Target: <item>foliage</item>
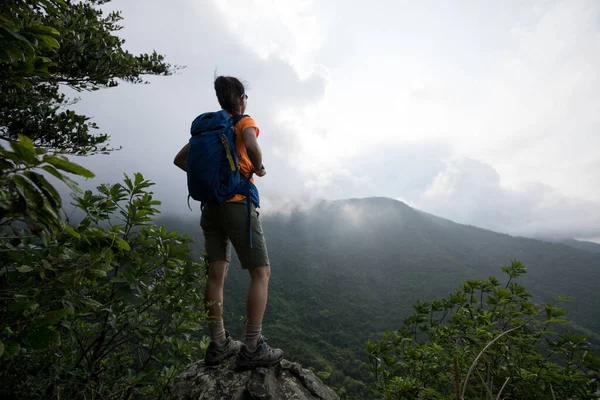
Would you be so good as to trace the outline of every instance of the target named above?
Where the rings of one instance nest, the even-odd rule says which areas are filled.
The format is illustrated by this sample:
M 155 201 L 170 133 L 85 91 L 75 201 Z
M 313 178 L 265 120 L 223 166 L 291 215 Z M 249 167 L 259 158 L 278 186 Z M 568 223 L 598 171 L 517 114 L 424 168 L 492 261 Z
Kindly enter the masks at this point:
M 1 193 L 4 203 L 23 203 L 22 207 L 11 206 L 0 221 L 11 221 L 11 230 L 5 229 L 0 237 L 0 260 L 3 267 L 0 276 L 0 375 L 3 394 L 26 398 L 44 398 L 53 395 L 62 398 L 110 398 L 146 395 L 156 398 L 164 394 L 169 380 L 192 360 L 206 344 L 197 333 L 203 325 L 202 287 L 205 275 L 204 265 L 193 262 L 188 253 L 188 239 L 151 223 L 159 204 L 148 190 L 153 184 L 136 173 L 132 179 L 125 175 L 124 184 L 100 185 L 97 193 L 79 191 L 73 194 L 74 206 L 85 215 L 79 224 L 73 225 L 55 218 L 60 199 L 54 189 L 35 169 L 51 166 L 64 171 L 84 175 L 89 172 L 67 161 L 36 153 L 30 141 L 25 138 L 12 146 L 14 150 L 1 149 L 4 158 Z M 36 231 L 27 226 L 15 227 L 16 218 L 43 228 Z
M 368 341 L 367 347 L 376 379 L 377 395 L 391 399 L 435 399 L 502 398 L 545 399 L 552 398 L 593 399 L 597 397 L 599 361 L 586 337 L 559 328 L 567 323 L 566 311 L 555 305 L 567 298 L 560 298 L 551 304 L 537 306 L 530 299 L 530 294 L 515 280 L 527 270 L 521 262 L 513 261 L 511 265 L 502 268 L 509 278 L 504 286 L 494 277 L 484 280 L 469 280 L 445 299 L 428 303 L 419 302 L 414 305 L 415 311 L 399 330 L 385 333 L 379 342 Z
M 135 56 L 123 49 L 124 40 L 114 35 L 119 29 L 120 14 L 114 11 L 105 16 L 99 6 L 106 0 L 4 0 L 0 5 L 0 138 L 9 143 L 0 147 L 0 390 L 2 398 L 164 398 L 169 380 L 196 357 L 208 342 L 198 334 L 205 320 L 202 292 L 206 266 L 192 261 L 187 245 L 190 239 L 152 224 L 159 203 L 148 189 L 153 185 L 137 172 L 132 178 L 125 176 L 123 184 L 99 185 L 96 192 L 81 190 L 71 176 L 91 178 L 93 173 L 65 158 L 64 153 L 89 154 L 108 151 L 106 135 L 93 135 L 94 124 L 88 118 L 65 108 L 69 101 L 61 91 L 64 86 L 80 91 L 114 87 L 121 81 L 141 83 L 144 74 L 169 75 L 175 70 L 157 53 Z M 50 180 L 55 178 L 65 183 L 73 190 L 74 211 L 82 215 L 80 223 L 72 224 L 64 211 L 62 200 Z
M 48 235 L 63 227 L 59 216 L 62 205 L 61 199 L 55 188 L 45 177 L 49 175 L 54 177 L 69 185 L 73 190 L 78 190 L 77 184 L 64 173 L 69 173 L 89 178 L 95 176 L 89 170 L 69 161 L 64 156 L 49 154 L 45 149 L 36 148 L 28 137 L 21 135 L 18 142 L 10 142 L 11 151 L 0 146 L 0 228 L 20 223 L 24 223 L 33 233 L 39 233 L 43 231 Z
M 119 11 L 105 15 L 98 5 L 108 1 L 44 0 L 6 0 L 0 3 L 0 91 L 3 95 L 0 99 L 0 139 L 16 141 L 21 133 L 32 139 L 36 147 L 55 149 L 65 152 L 83 154 L 109 151 L 108 135 L 92 133 L 98 127 L 85 116 L 64 108 L 71 103 L 60 88 L 66 86 L 78 91 L 98 89 L 117 86 L 120 80 L 132 83 L 143 83 L 142 75 L 170 75 L 177 69 L 164 61 L 164 57 L 157 53 L 134 55 L 123 49 L 124 40 L 113 34 L 121 29 Z

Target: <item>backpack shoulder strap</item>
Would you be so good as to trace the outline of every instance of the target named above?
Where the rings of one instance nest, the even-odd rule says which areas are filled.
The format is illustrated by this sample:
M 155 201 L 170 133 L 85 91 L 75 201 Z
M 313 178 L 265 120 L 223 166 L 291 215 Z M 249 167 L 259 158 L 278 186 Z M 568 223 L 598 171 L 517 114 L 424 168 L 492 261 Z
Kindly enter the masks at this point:
M 249 117 L 250 116 L 243 114 L 245 115 L 238 115 L 232 116 L 233 126 L 237 125 L 238 122 L 245 117 Z

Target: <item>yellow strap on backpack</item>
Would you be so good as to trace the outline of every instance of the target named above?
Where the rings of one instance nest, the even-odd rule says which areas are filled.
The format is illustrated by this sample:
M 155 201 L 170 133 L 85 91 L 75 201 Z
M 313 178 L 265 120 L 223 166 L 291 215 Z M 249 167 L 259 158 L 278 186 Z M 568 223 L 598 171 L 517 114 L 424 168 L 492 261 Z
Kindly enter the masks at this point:
M 236 169 L 234 161 L 229 147 L 228 142 L 225 136 L 221 136 L 221 141 L 225 149 L 227 158 L 229 162 L 231 170 L 236 172 Z

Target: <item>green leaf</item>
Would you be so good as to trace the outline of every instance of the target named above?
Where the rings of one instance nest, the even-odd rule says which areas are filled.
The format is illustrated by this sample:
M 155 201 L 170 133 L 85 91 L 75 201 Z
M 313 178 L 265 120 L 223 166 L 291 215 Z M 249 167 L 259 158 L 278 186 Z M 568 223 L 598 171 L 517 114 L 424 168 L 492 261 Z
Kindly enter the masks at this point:
M 92 178 L 95 176 L 92 172 L 81 166 L 64 159 L 60 158 L 56 156 L 48 155 L 43 156 L 43 161 L 44 161 L 50 164 L 56 168 L 63 171 L 88 178 Z
M 36 165 L 38 162 L 36 155 L 35 148 L 32 141 L 26 136 L 19 134 L 18 137 L 19 141 L 15 142 L 10 142 L 10 145 L 14 152 L 21 156 L 22 160 L 27 164 Z
M 7 340 L 5 344 L 5 352 L 7 356 L 13 356 L 19 352 L 20 348 L 20 344 L 17 342 L 13 340 Z
M 49 270 L 53 270 L 52 264 L 47 260 L 43 260 L 42 263 L 42 264 L 44 268 Z
M 27 273 L 33 271 L 33 268 L 27 265 L 22 265 L 16 268 L 18 272 L 23 273 Z
M 110 194 L 114 202 L 120 202 L 127 199 L 128 198 L 127 191 L 122 185 L 118 184 L 115 184 L 110 190 Z
M 15 164 L 12 162 L 6 159 L 2 158 L 0 158 L 0 171 L 2 171 L 11 170 L 15 168 Z M 4 157 L 5 154 L 2 152 L 0 152 L 0 156 Z
M 60 32 L 53 27 L 36 24 L 37 25 L 31 25 L 25 28 L 24 31 L 28 33 L 33 33 L 37 34 L 53 36 L 53 37 L 60 38 L 61 36 Z
M 35 207 L 40 207 L 44 205 L 44 200 L 40 191 L 30 179 L 22 175 L 17 174 L 13 176 L 14 183 L 21 189 L 21 193 L 24 198 L 30 206 Z
M 137 172 L 135 173 L 134 174 L 134 186 L 138 187 L 143 181 L 143 176 L 141 173 Z
M 71 189 L 74 194 L 78 196 L 82 194 L 84 192 L 83 191 L 77 182 L 73 181 L 73 180 L 66 176 L 63 176 L 63 177 L 62 181 Z
M 113 251 L 109 248 L 108 248 L 105 253 L 105 262 L 106 268 L 110 270 L 113 257 Z
M 4 344 L 0 339 L 0 356 L 1 358 L 4 353 L 5 348 Z
M 60 48 L 60 45 L 58 41 L 53 37 L 45 35 L 38 35 L 39 38 L 46 44 L 50 47 L 53 48 Z
M 115 243 L 119 249 L 127 251 L 130 251 L 131 249 L 129 244 L 124 240 L 116 236 L 113 238 L 115 239 Z
M 93 275 L 99 277 L 106 277 L 107 273 L 107 272 L 101 269 L 90 269 L 89 272 Z
M 102 303 L 99 302 L 89 297 L 85 297 L 81 299 L 82 303 L 89 307 L 94 309 L 98 309 L 102 307 Z
M 36 323 L 37 326 L 52 325 L 56 324 L 58 321 L 67 315 L 68 315 L 74 312 L 70 309 L 61 309 L 48 312 L 42 317 L 37 320 Z
M 46 165 L 42 166 L 42 170 L 43 169 L 58 179 L 62 181 L 64 177 L 60 172 L 53 167 L 48 165 Z
M 43 175 L 36 173 L 32 171 L 26 171 L 24 174 L 37 186 L 39 190 L 46 195 L 46 197 L 51 204 L 56 209 L 60 208 L 62 200 L 59 194 L 56 190 L 53 185 L 48 182 Z
M 81 236 L 78 232 L 73 229 L 68 225 L 63 225 L 63 229 L 72 236 L 78 239 L 82 237 Z
M 131 180 L 127 174 L 124 174 L 124 182 L 126 183 L 127 187 L 131 193 L 132 190 L 133 191 L 134 186 Z
M 82 195 L 83 191 L 78 184 L 78 183 L 66 176 L 61 174 L 57 169 L 50 165 L 45 165 L 41 167 L 43 169 L 55 177 L 63 182 L 77 195 Z

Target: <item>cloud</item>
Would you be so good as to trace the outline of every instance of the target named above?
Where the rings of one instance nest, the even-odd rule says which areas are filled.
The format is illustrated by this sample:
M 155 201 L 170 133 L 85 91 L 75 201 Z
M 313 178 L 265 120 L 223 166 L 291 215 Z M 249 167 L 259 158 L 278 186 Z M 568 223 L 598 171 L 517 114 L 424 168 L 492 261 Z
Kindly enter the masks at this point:
M 595 149 L 600 147 L 600 117 L 596 111 L 600 105 L 600 78 L 596 72 L 600 66 L 600 31 L 597 21 L 600 16 L 600 3 L 592 1 L 551 1 L 537 3 L 528 21 L 521 21 L 510 29 L 510 46 L 497 54 L 498 66 L 482 83 L 487 92 L 482 96 L 479 106 L 473 109 L 474 126 L 478 127 L 476 136 L 460 145 L 464 152 L 493 163 L 505 180 L 514 183 L 531 180 L 538 180 L 557 188 L 568 195 L 588 198 L 600 201 L 598 160 Z
M 246 46 L 252 49 L 264 59 L 274 55 L 283 59 L 292 65 L 303 76 L 310 75 L 316 66 L 310 61 L 320 48 L 324 40 L 324 32 L 315 15 L 316 3 L 312 0 L 289 0 L 285 2 L 275 2 L 268 0 L 225 0 L 215 2 L 227 17 L 224 21 Z M 202 10 L 204 6 L 196 3 L 197 9 Z
M 460 222 L 474 225 L 497 231 L 526 236 L 557 239 L 571 237 L 593 238 L 600 236 L 600 203 L 567 197 L 548 186 L 540 183 L 527 183 L 511 188 L 502 186 L 499 174 L 489 165 L 477 160 L 462 158 L 447 161 L 446 166 L 418 196 L 411 197 L 413 204 L 417 207 L 428 212 Z
M 365 144 L 403 144 L 421 140 L 450 142 L 455 155 L 484 160 L 493 166 L 507 183 L 514 184 L 530 181 L 539 181 L 556 188 L 567 195 L 600 200 L 600 171 L 596 149 L 600 147 L 600 114 L 594 111 L 600 107 L 600 76 L 596 72 L 600 67 L 600 29 L 596 22 L 600 16 L 600 3 L 592 1 L 503 2 L 494 4 L 481 2 L 466 1 L 457 6 L 440 6 L 436 2 L 420 3 L 384 2 L 373 8 L 340 7 L 338 18 L 344 22 L 345 29 L 332 30 L 324 46 L 344 62 L 328 64 L 333 81 L 322 103 L 323 112 L 316 125 L 325 127 L 332 142 L 350 142 L 347 152 L 361 152 Z M 340 55 L 336 49 L 338 45 L 349 54 Z
M 265 213 L 289 210 L 292 204 L 310 204 L 318 199 L 382 196 L 405 199 L 412 206 L 461 222 L 521 235 L 597 237 L 600 206 L 600 160 L 596 155 L 600 144 L 600 76 L 595 72 L 600 70 L 600 3 L 590 0 L 480 2 L 467 0 L 455 5 L 440 5 L 437 1 L 409 2 L 382 0 L 372 7 L 334 0 L 327 2 L 300 0 L 278 3 L 262 0 L 172 1 L 167 8 L 159 0 L 147 0 L 143 7 L 126 1 L 113 5 L 123 10 L 127 46 L 133 52 L 159 50 L 173 63 L 188 65 L 178 76 L 151 79 L 152 85 L 129 85 L 85 95 L 77 109 L 93 117 L 123 150 L 106 157 L 94 157 L 82 161 L 100 177 L 88 185 L 119 180 L 122 172 L 140 171 L 157 183 L 156 192 L 168 211 L 187 215 L 185 175 L 171 164 L 174 155 L 188 139 L 189 124 L 198 113 L 218 108 L 212 87 L 213 70 L 243 78 L 250 86 L 249 112 L 259 124 L 267 176 L 258 181 Z
M 163 209 L 178 213 L 187 213 L 187 190 L 184 174 L 173 165 L 172 161 L 176 153 L 188 140 L 191 121 L 200 113 L 219 109 L 213 87 L 213 75 L 216 67 L 220 74 L 235 75 L 248 82 L 250 99 L 247 112 L 256 120 L 261 131 L 260 140 L 268 173 L 267 178 L 261 179 L 261 194 L 264 198 L 300 195 L 304 189 L 300 171 L 293 162 L 290 149 L 298 148 L 302 139 L 293 127 L 280 118 L 287 109 L 294 109 L 300 112 L 323 96 L 326 83 L 325 78 L 317 72 L 302 77 L 289 63 L 274 55 L 264 58 L 247 46 L 225 22 L 228 16 L 211 2 L 204 2 L 201 8 L 193 1 L 177 1 L 165 9 L 163 1 L 150 0 L 142 7 L 126 3 L 116 4 L 123 12 L 127 29 L 123 31 L 129 49 L 134 52 L 149 51 L 155 46 L 158 51 L 166 53 L 170 62 L 187 66 L 179 74 L 169 77 L 152 77 L 150 85 L 122 85 L 116 88 L 84 95 L 82 101 L 76 105 L 77 109 L 93 117 L 103 130 L 110 133 L 112 146 L 123 146 L 123 150 L 104 156 L 91 157 L 77 160 L 97 174 L 97 179 L 83 183 L 87 188 L 101 183 L 120 181 L 123 172 L 131 173 L 139 171 L 156 183 L 155 192 L 165 204 Z M 160 24 L 148 29 L 152 22 L 160 20 Z
M 320 192 L 322 197 L 337 199 L 352 197 L 386 196 L 400 200 L 415 208 L 461 223 L 468 224 L 510 234 L 548 239 L 559 239 L 569 237 L 587 238 L 591 240 L 600 236 L 600 203 L 566 196 L 549 186 L 539 182 L 524 182 L 517 185 L 505 185 L 499 173 L 490 165 L 480 160 L 454 156 L 450 145 L 425 141 L 421 143 L 374 148 L 369 150 L 369 156 L 358 155 L 347 159 L 345 164 L 354 166 L 352 175 L 348 176 L 344 170 L 329 172 L 329 181 Z

